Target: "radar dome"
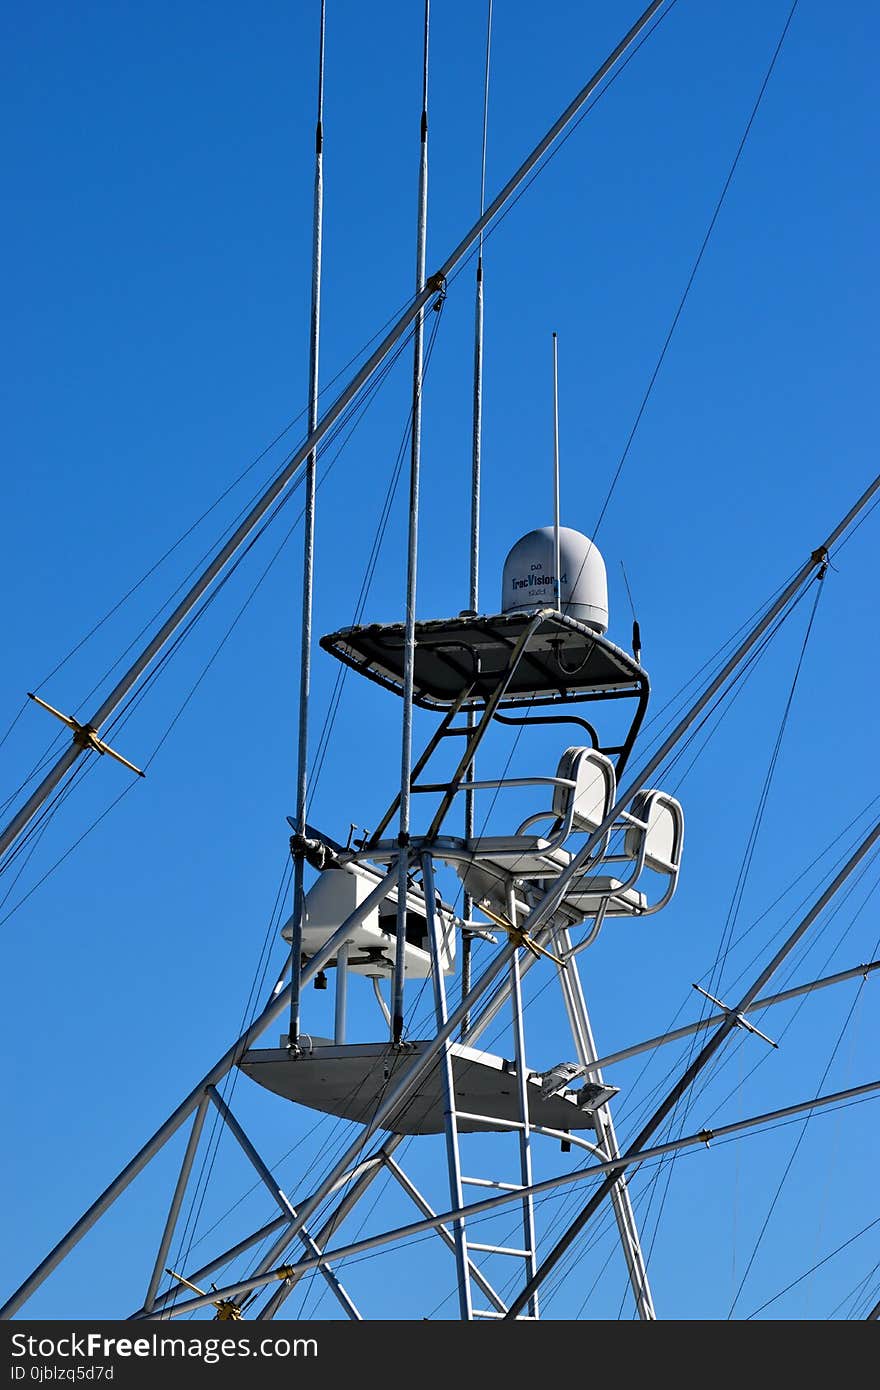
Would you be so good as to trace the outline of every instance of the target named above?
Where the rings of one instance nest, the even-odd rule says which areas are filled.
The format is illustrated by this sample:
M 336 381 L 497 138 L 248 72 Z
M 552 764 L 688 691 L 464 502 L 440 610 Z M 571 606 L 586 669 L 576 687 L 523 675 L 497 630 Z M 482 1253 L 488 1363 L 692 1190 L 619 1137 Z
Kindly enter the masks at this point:
M 608 621 L 607 577 L 604 561 L 597 547 L 585 535 L 566 527 L 560 527 L 560 606 L 563 612 L 603 635 L 607 629 Z M 507 612 L 555 606 L 555 532 L 552 525 L 531 531 L 517 542 L 510 551 L 504 564 L 502 589 L 502 611 Z

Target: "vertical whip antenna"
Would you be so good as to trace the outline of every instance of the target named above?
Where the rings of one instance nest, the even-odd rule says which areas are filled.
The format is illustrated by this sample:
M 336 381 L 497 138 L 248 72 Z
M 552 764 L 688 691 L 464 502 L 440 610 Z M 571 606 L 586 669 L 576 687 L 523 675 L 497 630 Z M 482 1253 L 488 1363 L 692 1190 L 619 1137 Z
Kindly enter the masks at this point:
M 479 236 L 475 291 L 475 325 L 473 395 L 472 482 L 469 609 L 475 613 L 479 612 L 479 552 L 482 420 L 482 390 L 484 323 L 483 298 L 483 233 Z M 493 3 L 488 0 L 483 100 L 480 195 L 480 218 L 485 211 L 485 198 L 492 19 Z M 462 999 L 470 991 L 472 936 L 465 930 L 462 937 L 461 982 Z M 467 839 L 473 838 L 475 826 L 475 792 L 467 789 L 464 804 L 464 832 Z M 469 921 L 473 913 L 471 895 L 464 893 L 463 917 Z M 475 781 L 476 769 L 473 761 L 468 770 L 468 781 Z M 462 1023 L 462 1037 L 467 1033 L 470 1021 L 466 1013 Z M 470 711 L 467 716 L 468 727 L 474 724 L 474 715 Z
M 409 836 L 412 760 L 412 725 L 415 649 L 415 613 L 417 578 L 424 325 L 424 305 L 415 318 L 414 335 L 411 453 L 405 625 L 400 808 L 398 844 L 397 917 L 394 967 L 392 976 L 391 1041 L 399 1044 L 403 1031 L 406 930 L 406 905 L 409 861 Z M 426 283 L 426 240 L 428 173 L 428 95 L 430 0 L 425 0 L 424 19 L 422 102 L 420 122 L 420 151 L 416 251 L 416 298 L 422 294 Z
M 296 815 L 296 832 L 291 841 L 294 866 L 293 916 L 290 959 L 291 981 L 289 1045 L 295 1051 L 299 1033 L 301 956 L 304 919 L 304 856 L 302 844 L 306 836 L 308 777 L 308 733 L 313 593 L 314 544 L 317 448 L 313 448 L 307 457 L 304 527 L 301 648 Z M 314 189 L 308 421 L 309 435 L 314 432 L 318 419 L 323 205 L 323 105 L 325 38 L 325 0 L 320 0 L 320 11 Z
M 552 333 L 553 351 L 553 446 L 554 468 L 554 586 L 555 604 L 557 611 L 562 611 L 561 590 L 560 519 L 559 441 L 558 378 L 558 347 L 557 332 Z
M 475 334 L 474 357 L 472 470 L 471 541 L 470 558 L 470 609 L 477 613 L 479 604 L 479 541 L 482 417 L 483 331 L 483 233 L 479 235 L 475 291 Z M 485 211 L 485 200 L 492 17 L 492 0 L 488 1 L 483 102 L 480 195 L 480 219 Z
M 624 563 L 621 558 L 620 563 L 627 595 L 631 610 L 633 622 L 632 635 L 632 649 L 635 660 L 640 664 L 642 647 L 640 630 L 633 599 Z

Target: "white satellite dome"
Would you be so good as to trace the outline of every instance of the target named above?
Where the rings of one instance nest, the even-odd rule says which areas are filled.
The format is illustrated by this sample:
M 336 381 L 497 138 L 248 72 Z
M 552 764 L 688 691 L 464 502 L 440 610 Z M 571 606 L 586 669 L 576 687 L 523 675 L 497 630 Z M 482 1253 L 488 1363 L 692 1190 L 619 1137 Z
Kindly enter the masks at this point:
M 592 541 L 581 533 L 566 527 L 560 527 L 560 607 L 564 613 L 604 635 L 608 625 L 608 605 L 606 569 L 601 553 Z M 510 551 L 504 564 L 502 587 L 502 612 L 509 612 L 555 606 L 555 527 L 549 526 L 531 531 L 517 542 Z

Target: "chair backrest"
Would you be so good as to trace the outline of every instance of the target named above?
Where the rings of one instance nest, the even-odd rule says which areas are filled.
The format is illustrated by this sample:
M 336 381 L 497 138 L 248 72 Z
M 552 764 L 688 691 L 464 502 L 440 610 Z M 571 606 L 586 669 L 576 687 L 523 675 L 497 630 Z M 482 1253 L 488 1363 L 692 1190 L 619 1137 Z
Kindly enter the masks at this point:
M 574 782 L 574 787 L 555 787 L 552 812 L 561 819 L 566 819 L 573 802 L 572 830 L 590 832 L 599 826 L 614 803 L 616 784 L 614 768 L 610 760 L 596 749 L 583 747 L 572 747 L 567 749 L 560 760 L 556 775 Z
M 635 797 L 631 809 L 634 816 L 648 825 L 646 830 L 631 826 L 626 832 L 624 853 L 631 858 L 637 858 L 642 849 L 642 840 L 644 836 L 644 863 L 648 868 L 660 873 L 669 874 L 677 873 L 680 863 L 683 844 L 684 818 L 681 804 L 668 794 L 653 789 L 641 792 Z

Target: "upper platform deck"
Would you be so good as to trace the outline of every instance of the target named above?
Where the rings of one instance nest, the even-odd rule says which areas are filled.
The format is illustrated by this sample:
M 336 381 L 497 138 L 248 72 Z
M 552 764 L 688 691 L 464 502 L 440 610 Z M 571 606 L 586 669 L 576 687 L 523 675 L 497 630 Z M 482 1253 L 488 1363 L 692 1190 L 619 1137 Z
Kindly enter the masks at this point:
M 415 631 L 414 703 L 426 709 L 450 709 L 470 687 L 461 709 L 481 709 L 506 677 L 517 642 L 527 639 L 498 707 L 534 706 L 615 697 L 640 697 L 646 703 L 649 691 L 648 676 L 633 657 L 577 620 L 549 608 L 492 615 L 462 615 L 455 618 L 416 622 Z M 319 645 L 347 665 L 393 692 L 403 694 L 405 629 L 404 623 L 356 625 L 322 637 Z

